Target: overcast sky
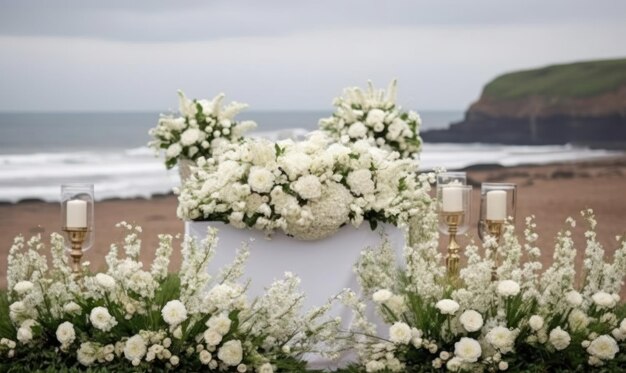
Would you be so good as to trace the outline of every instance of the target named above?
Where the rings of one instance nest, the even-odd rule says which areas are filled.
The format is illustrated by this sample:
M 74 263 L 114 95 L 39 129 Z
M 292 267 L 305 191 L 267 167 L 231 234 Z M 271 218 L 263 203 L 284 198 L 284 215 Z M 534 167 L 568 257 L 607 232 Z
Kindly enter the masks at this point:
M 346 86 L 364 85 L 369 78 L 377 85 L 384 87 L 393 76 L 399 78 L 399 99 L 403 105 L 419 110 L 440 109 L 464 109 L 477 98 L 485 82 L 504 72 L 562 62 L 626 56 L 626 1 L 533 0 L 413 1 L 293 1 L 137 1 L 18 1 L 0 0 L 0 111 L 166 110 L 176 106 L 176 89 L 183 89 L 190 97 L 207 98 L 224 91 L 229 99 L 249 103 L 252 110 L 291 109 L 330 109 L 332 99 Z

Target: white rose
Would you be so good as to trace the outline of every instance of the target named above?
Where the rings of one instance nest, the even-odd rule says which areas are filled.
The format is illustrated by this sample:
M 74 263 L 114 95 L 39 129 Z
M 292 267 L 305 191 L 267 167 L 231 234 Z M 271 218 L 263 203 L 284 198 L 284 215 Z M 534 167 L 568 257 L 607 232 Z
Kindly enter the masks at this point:
M 90 313 L 89 319 L 94 327 L 102 331 L 109 332 L 116 324 L 117 326 L 117 321 L 112 317 L 107 309 L 103 307 L 95 307 Z
M 470 363 L 476 362 L 481 355 L 482 354 L 482 350 L 479 342 L 472 338 L 462 337 L 459 342 L 455 342 L 455 349 L 454 354 L 463 361 Z
M 530 317 L 529 322 L 529 326 L 530 326 L 532 330 L 537 331 L 544 327 L 544 320 L 541 316 L 537 315 L 534 315 Z
M 201 134 L 200 130 L 195 128 L 189 128 L 182 133 L 180 142 L 185 146 L 189 146 L 194 144 L 200 140 Z
M 257 371 L 259 373 L 273 373 L 274 371 L 272 365 L 269 363 L 265 363 L 259 367 Z
M 219 314 L 221 315 L 213 316 L 207 321 L 206 325 L 212 330 L 222 335 L 227 334 L 230 329 L 232 322 L 226 314 Z
M 346 180 L 348 185 L 353 193 L 357 195 L 368 195 L 374 192 L 375 188 L 375 185 L 372 179 L 372 174 L 370 170 L 366 169 L 359 169 L 349 173 Z
M 376 132 L 382 132 L 385 128 L 385 127 L 383 123 L 376 123 L 375 125 L 374 123 L 373 130 Z
M 563 330 L 559 326 L 550 332 L 549 337 L 549 341 L 555 348 L 555 349 L 560 351 L 568 347 L 571 341 L 571 337 L 570 337 L 569 333 Z
M 94 363 L 96 359 L 97 349 L 93 344 L 89 342 L 84 342 L 86 343 L 82 343 L 77 353 L 77 359 L 79 363 L 85 366 L 88 366 Z
M 106 290 L 112 290 L 114 289 L 116 284 L 114 278 L 106 274 L 102 273 L 98 273 L 95 277 L 96 283 L 102 288 Z
M 601 335 L 592 341 L 587 348 L 587 352 L 592 355 L 602 360 L 612 360 L 619 351 L 619 348 L 615 340 L 611 337 L 607 335 Z
M 516 333 L 503 326 L 497 326 L 488 332 L 485 338 L 487 342 L 502 353 L 507 353 L 512 351 L 513 349 L 516 336 Z
M 167 323 L 171 326 L 177 325 L 181 323 L 187 319 L 187 311 L 183 303 L 178 300 L 172 300 L 167 303 L 163 308 L 161 313 L 164 320 Z
M 243 352 L 241 342 L 238 340 L 232 340 L 225 343 L 218 351 L 217 357 L 228 366 L 236 366 L 241 363 L 243 356 Z
M 574 309 L 568 317 L 568 322 L 572 330 L 582 330 L 588 327 L 590 321 L 589 318 L 585 312 L 579 309 Z
M 442 314 L 453 315 L 457 312 L 460 307 L 458 303 L 456 301 L 449 299 L 443 299 L 436 303 L 436 307 Z
M 34 286 L 32 282 L 28 281 L 20 281 L 15 285 L 13 289 L 18 295 L 22 295 L 32 290 Z
M 146 343 L 143 338 L 139 335 L 135 335 L 128 339 L 125 344 L 123 352 L 126 359 L 131 361 L 136 360 L 141 360 L 146 353 L 147 349 Z
M 379 109 L 374 109 L 370 111 L 369 112 L 366 119 L 366 124 L 372 127 L 376 125 L 377 124 L 382 124 L 385 117 L 385 112 Z
M 616 304 L 614 297 L 610 294 L 601 291 L 597 293 L 592 296 L 592 301 L 593 299 L 594 303 L 600 307 L 609 308 L 613 308 Z
M 64 312 L 69 313 L 77 313 L 81 311 L 81 307 L 76 303 L 74 302 L 70 302 L 66 304 L 63 307 Z
M 566 293 L 566 301 L 572 306 L 578 306 L 582 303 L 583 299 L 581 294 L 578 292 L 573 290 Z
M 447 364 L 446 362 L 446 367 L 448 371 L 454 372 L 458 372 L 461 368 L 462 363 L 461 359 L 457 357 L 453 357 L 452 359 L 448 360 Z
M 199 358 L 202 364 L 205 365 L 210 364 L 208 363 L 212 360 L 212 356 L 210 352 L 206 350 L 202 350 L 199 354 Z
M 204 333 L 203 337 L 206 343 L 210 346 L 216 346 L 222 341 L 223 337 L 223 335 L 212 329 L 207 329 Z
M 483 325 L 483 318 L 481 314 L 474 310 L 465 310 L 458 319 L 467 332 L 474 332 L 479 330 Z
M 16 336 L 18 341 L 24 344 L 32 340 L 33 339 L 33 335 L 31 327 L 32 324 L 25 322 L 24 322 L 21 327 L 18 328 L 17 332 L 17 336 Z M 29 321 L 33 321 L 31 320 L 26 320 Z
M 520 291 L 520 287 L 518 283 L 514 281 L 510 280 L 503 280 L 505 281 L 500 281 L 497 287 L 497 293 L 501 296 L 506 297 L 518 295 Z
M 296 182 L 293 183 L 293 190 L 299 194 L 303 199 L 315 199 L 321 197 L 321 184 L 317 176 L 311 175 L 301 176 Z
M 349 136 L 354 139 L 362 138 L 366 136 L 367 132 L 367 128 L 365 126 L 362 122 L 354 122 L 348 129 L 348 136 Z
M 373 301 L 377 303 L 383 303 L 387 301 L 392 297 L 393 293 L 390 291 L 386 289 L 382 289 L 375 292 L 372 297 Z
M 275 177 L 272 172 L 264 168 L 256 166 L 253 166 L 250 170 L 248 178 L 248 183 L 251 189 L 257 192 L 262 193 L 269 193 L 274 185 L 274 181 Z
M 73 324 L 66 321 L 58 326 L 56 333 L 57 340 L 63 345 L 69 345 L 74 341 L 76 336 Z
M 624 318 L 621 322 L 619 328 L 622 332 L 622 333 L 626 334 L 626 318 Z
M 389 329 L 390 340 L 395 343 L 400 344 L 407 344 L 411 341 L 412 337 L 412 332 L 410 326 L 403 322 L 395 322 Z
M 507 370 L 509 366 L 507 362 L 505 361 L 500 361 L 498 364 L 498 369 L 502 371 Z
M 166 150 L 166 157 L 169 159 L 178 157 L 178 155 L 182 152 L 182 148 L 180 144 L 178 143 L 174 143 L 169 146 Z

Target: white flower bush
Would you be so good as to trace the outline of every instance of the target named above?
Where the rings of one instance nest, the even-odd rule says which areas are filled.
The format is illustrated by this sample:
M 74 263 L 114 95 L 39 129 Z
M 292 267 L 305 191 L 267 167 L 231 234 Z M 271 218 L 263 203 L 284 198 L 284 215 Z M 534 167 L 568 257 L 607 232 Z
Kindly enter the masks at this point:
M 213 149 L 223 142 L 235 143 L 241 140 L 244 133 L 256 127 L 255 123 L 251 121 L 236 122 L 234 117 L 248 106 L 235 101 L 223 107 L 224 94 L 220 94 L 211 100 L 191 100 L 186 97 L 183 92 L 179 91 L 179 116 L 171 115 L 161 115 L 157 126 L 151 129 L 149 133 L 154 139 L 148 145 L 158 152 L 165 152 L 165 163 L 168 169 L 174 167 L 178 161 L 184 159 L 194 161 L 200 157 L 210 157 Z
M 421 148 L 421 139 L 418 134 L 421 123 L 420 115 L 413 111 L 404 112 L 396 102 L 397 81 L 393 80 L 386 91 L 375 89 L 370 81 L 365 91 L 357 87 L 345 88 L 343 96 L 334 99 L 335 112 L 332 117 L 321 119 L 319 123 L 321 129 L 327 132 L 337 139 L 343 142 L 353 142 L 364 140 L 383 149 L 400 153 L 403 158 L 414 158 L 418 155 Z
M 270 233 L 279 230 L 298 239 L 308 240 L 319 239 L 332 234 L 345 224 L 352 224 L 357 227 L 366 219 L 373 228 L 379 221 L 401 226 L 423 209 L 430 199 L 428 193 L 434 174 L 416 175 L 416 166 L 412 161 L 398 158 L 398 153 L 392 153 L 373 147 L 364 140 L 346 144 L 335 143 L 324 132 L 312 132 L 305 141 L 296 142 L 289 140 L 274 142 L 262 139 L 247 139 L 240 144 L 227 144 L 215 149 L 211 159 L 198 158 L 198 167 L 180 192 L 178 214 L 182 219 L 221 221 L 239 228 L 253 228 Z
M 257 299 L 247 299 L 245 285 L 237 281 L 248 253 L 246 248 L 241 249 L 234 263 L 213 280 L 205 270 L 214 253 L 217 238 L 215 229 L 209 229 L 207 239 L 200 244 L 188 238 L 182 244 L 182 263 L 179 273 L 168 274 L 173 237 L 161 234 L 155 258 L 150 268 L 144 268 L 139 259 L 141 244 L 139 237 L 140 228 L 122 222 L 118 226 L 127 232 L 123 245 L 113 244 L 106 258 L 108 269 L 103 273 L 92 274 L 85 271 L 82 285 L 77 282 L 69 267 L 62 235 L 51 235 L 52 266 L 43 254 L 44 244 L 38 235 L 27 241 L 18 235 L 8 257 L 8 299 L 0 296 L 0 371 L 62 371 L 73 366 L 77 370 L 118 371 L 168 371 L 174 369 L 185 372 L 211 371 L 230 372 L 299 372 L 307 370 L 303 354 L 316 353 L 335 358 L 342 347 L 336 347 L 340 320 L 325 317 L 334 300 L 304 313 L 302 309 L 304 295 L 299 291 L 299 279 L 290 273 L 269 286 L 266 293 Z
M 571 231 L 565 230 L 558 234 L 554 251 L 554 264 L 543 272 L 533 218 L 528 218 L 522 241 L 516 236 L 512 226 L 507 226 L 499 244 L 488 237 L 483 251 L 472 243 L 464 249 L 468 264 L 460 271 L 460 281 L 451 281 L 447 278 L 442 256 L 438 248 L 436 208 L 432 207 L 414 221 L 411 243 L 405 250 L 406 269 L 398 270 L 392 250 L 384 243 L 381 248 L 366 250 L 355 267 L 361 286 L 389 327 L 389 335 L 377 335 L 375 326 L 366 318 L 365 303 L 353 302 L 355 313 L 352 336 L 360 357 L 358 369 L 368 372 L 420 372 L 443 371 L 491 372 L 507 370 L 529 372 L 601 370 L 606 372 L 621 371 L 626 365 L 626 306 L 618 301 L 626 270 L 626 240 L 619 236 L 612 262 L 605 261 L 603 247 L 596 239 L 595 218 L 590 210 L 582 212 L 588 224 L 582 276 L 578 275 L 574 265 L 576 253 Z M 503 259 L 497 268 L 497 281 L 492 280 L 491 270 L 495 253 Z M 573 227 L 573 219 L 568 219 L 568 223 Z

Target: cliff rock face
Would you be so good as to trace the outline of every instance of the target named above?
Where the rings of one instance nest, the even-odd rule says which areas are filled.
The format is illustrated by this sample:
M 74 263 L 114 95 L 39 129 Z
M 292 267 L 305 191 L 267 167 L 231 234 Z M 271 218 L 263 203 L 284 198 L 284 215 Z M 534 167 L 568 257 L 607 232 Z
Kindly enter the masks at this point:
M 518 72 L 504 75 L 495 79 L 486 86 L 479 100 L 470 106 L 463 121 L 451 125 L 450 129 L 429 131 L 422 134 L 423 139 L 428 142 L 479 142 L 513 144 L 560 144 L 569 143 L 599 145 L 607 143 L 626 143 L 626 59 L 618 60 L 589 62 L 546 67 L 541 69 Z

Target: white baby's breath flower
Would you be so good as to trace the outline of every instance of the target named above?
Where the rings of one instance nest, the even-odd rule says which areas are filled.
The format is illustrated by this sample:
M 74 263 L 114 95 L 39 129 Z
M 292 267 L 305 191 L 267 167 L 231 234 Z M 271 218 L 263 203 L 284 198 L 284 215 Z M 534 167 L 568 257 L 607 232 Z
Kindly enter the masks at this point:
M 114 317 L 110 315 L 108 309 L 101 307 L 96 307 L 91 310 L 89 318 L 91 323 L 95 328 L 106 332 L 111 330 L 117 323 Z
M 98 273 L 95 277 L 96 283 L 103 289 L 108 290 L 112 290 L 114 289 L 116 284 L 114 278 L 106 274 L 102 273 Z
M 389 329 L 390 340 L 395 343 L 400 344 L 407 344 L 411 341 L 412 337 L 412 332 L 410 326 L 403 322 L 395 322 Z
M 29 292 L 33 289 L 34 286 L 32 282 L 28 281 L 21 281 L 16 284 L 15 285 L 13 289 L 18 295 L 23 295 Z
M 472 338 L 462 337 L 459 341 L 455 343 L 455 348 L 454 352 L 455 356 L 461 359 L 462 361 L 470 363 L 476 362 L 481 355 L 482 354 L 482 350 L 479 342 Z
M 504 354 L 512 351 L 514 346 L 515 340 L 518 334 L 514 332 L 505 327 L 501 326 L 496 326 L 487 333 L 485 339 L 489 344 L 500 352 Z
M 229 366 L 236 366 L 241 363 L 243 356 L 243 351 L 241 342 L 238 340 L 231 340 L 223 344 L 218 351 L 217 357 L 225 364 Z
M 473 332 L 477 331 L 481 329 L 483 325 L 483 318 L 481 314 L 474 310 L 465 310 L 459 318 L 460 323 L 461 323 L 465 330 L 469 332 Z
M 614 359 L 616 354 L 620 351 L 616 341 L 611 337 L 607 335 L 601 335 L 594 339 L 587 348 L 587 352 L 592 355 L 602 360 L 610 360 Z
M 58 327 L 56 331 L 56 336 L 58 341 L 63 345 L 68 345 L 72 343 L 75 339 L 76 335 L 73 324 L 67 321 L 62 323 Z
M 616 305 L 616 301 L 612 295 L 605 292 L 599 291 L 601 292 L 595 293 L 592 297 L 592 299 L 597 306 L 605 308 L 612 308 Z
M 377 291 L 372 295 L 372 297 L 373 301 L 377 303 L 383 303 L 387 301 L 392 297 L 393 293 L 390 291 L 386 289 L 382 289 Z
M 458 311 L 460 307 L 458 303 L 456 301 L 449 299 L 445 299 L 441 300 L 436 303 L 436 307 L 442 314 L 447 315 L 453 315 Z
M 583 301 L 582 295 L 578 292 L 574 290 L 567 292 L 566 295 L 566 300 L 570 305 L 575 307 L 581 305 Z
M 518 283 L 514 281 L 510 280 L 499 281 L 497 288 L 497 292 L 499 295 L 504 297 L 515 296 L 520 293 L 520 287 Z
M 125 345 L 123 350 L 125 358 L 131 361 L 138 360 L 142 359 L 146 353 L 147 349 L 146 342 L 141 335 L 134 335 L 126 341 Z
M 541 316 L 537 315 L 532 315 L 534 316 L 531 316 L 528 323 L 532 330 L 537 331 L 544 327 L 544 320 Z
M 172 326 L 178 325 L 187 319 L 187 312 L 186 308 L 183 303 L 178 300 L 172 300 L 167 303 L 163 308 L 161 313 L 163 318 L 165 322 Z
M 549 342 L 554 346 L 556 350 L 563 350 L 568 347 L 571 341 L 571 337 L 570 337 L 569 333 L 563 330 L 559 326 L 550 332 L 549 337 Z

